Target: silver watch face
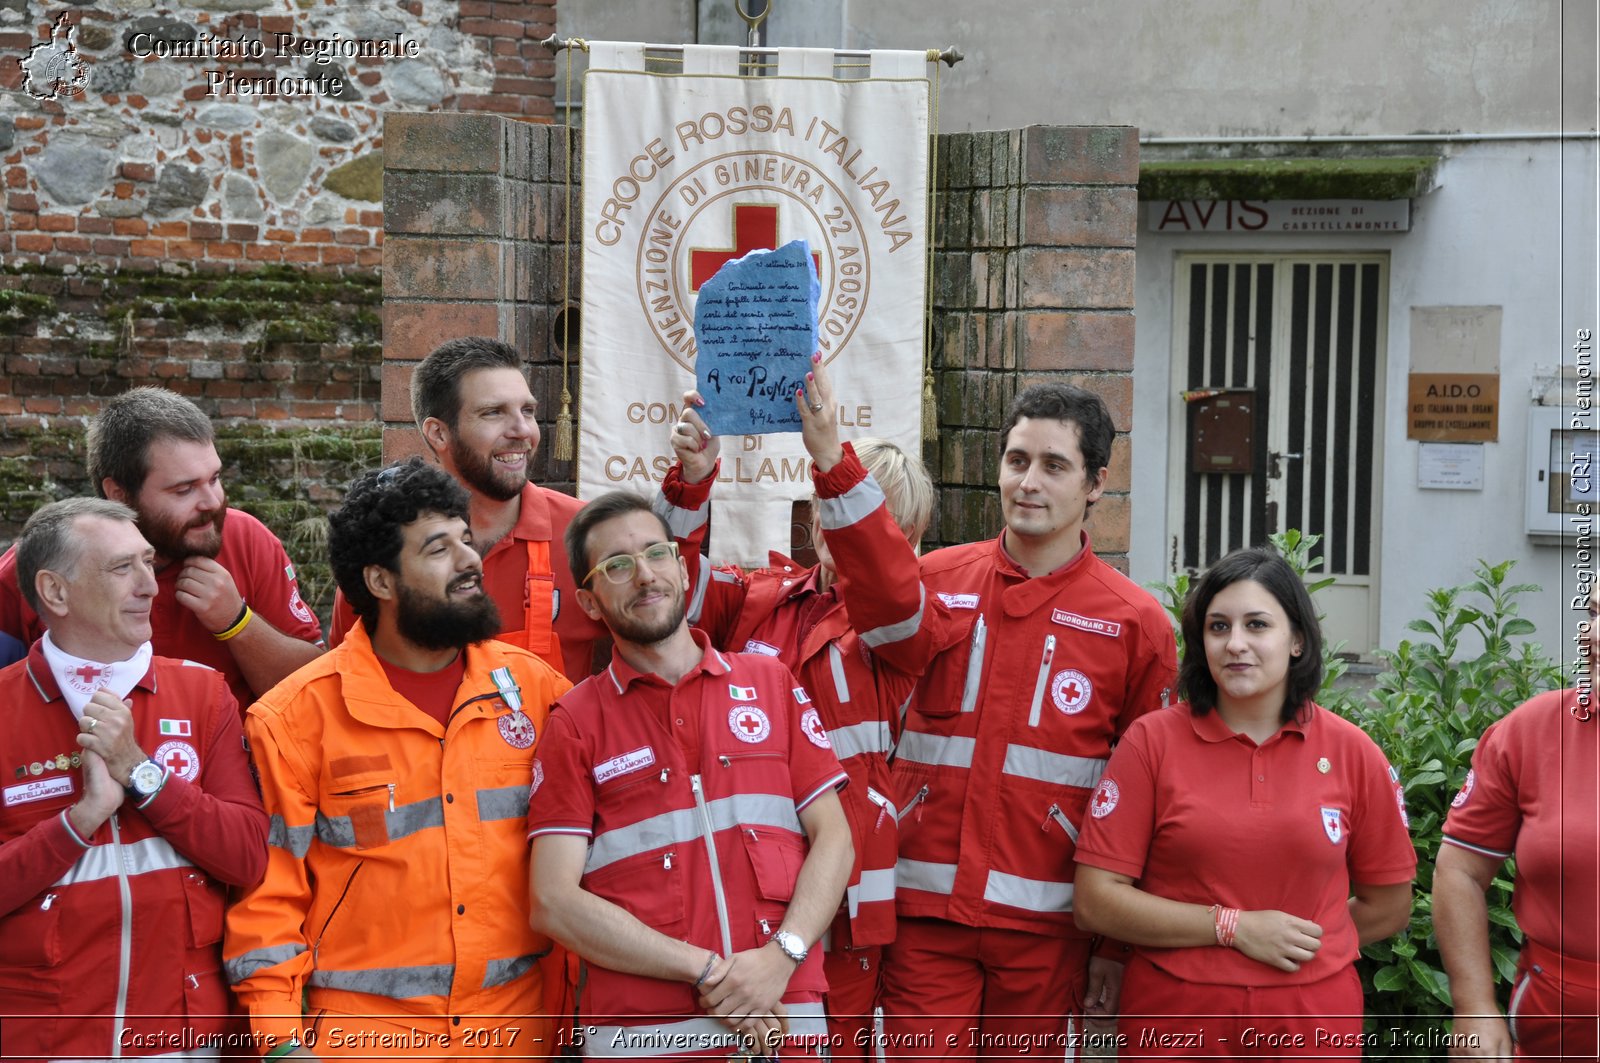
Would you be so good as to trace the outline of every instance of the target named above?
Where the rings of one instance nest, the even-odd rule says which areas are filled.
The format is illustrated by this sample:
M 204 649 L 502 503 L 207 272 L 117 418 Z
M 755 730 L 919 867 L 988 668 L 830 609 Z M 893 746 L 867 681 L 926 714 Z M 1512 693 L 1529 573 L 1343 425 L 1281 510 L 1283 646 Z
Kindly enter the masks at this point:
M 130 778 L 130 786 L 143 796 L 148 796 L 156 792 L 162 782 L 164 773 L 160 767 L 151 761 L 145 761 L 133 769 Z
M 801 938 L 797 935 L 787 931 L 781 931 L 774 936 L 781 950 L 793 960 L 798 963 L 803 962 L 807 955 L 807 951 Z

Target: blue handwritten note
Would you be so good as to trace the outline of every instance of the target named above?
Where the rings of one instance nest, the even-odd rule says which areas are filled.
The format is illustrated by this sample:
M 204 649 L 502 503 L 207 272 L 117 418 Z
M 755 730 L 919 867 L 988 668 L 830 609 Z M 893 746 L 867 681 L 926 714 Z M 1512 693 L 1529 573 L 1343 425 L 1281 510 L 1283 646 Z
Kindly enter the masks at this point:
M 711 432 L 717 435 L 756 434 L 802 430 L 793 394 L 803 383 L 817 345 L 816 323 L 820 287 L 808 242 L 799 239 L 773 251 L 755 251 L 724 265 L 698 292 L 695 316 L 697 386 L 707 405 L 700 411 Z

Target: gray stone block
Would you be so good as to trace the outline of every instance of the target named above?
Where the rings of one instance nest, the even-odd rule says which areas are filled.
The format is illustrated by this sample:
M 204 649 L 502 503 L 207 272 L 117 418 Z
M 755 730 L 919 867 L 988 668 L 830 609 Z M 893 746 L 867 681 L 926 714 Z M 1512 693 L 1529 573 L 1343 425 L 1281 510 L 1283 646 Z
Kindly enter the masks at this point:
M 349 143 L 357 138 L 357 130 L 351 124 L 321 115 L 317 115 L 311 119 L 310 127 L 313 134 L 324 140 L 335 143 Z
M 53 203 L 60 205 L 81 205 L 89 202 L 102 191 L 110 179 L 116 160 L 114 152 L 78 138 L 69 138 L 54 140 L 39 153 L 34 169 L 35 175 Z
M 271 196 L 281 203 L 290 203 L 304 187 L 315 157 L 315 148 L 304 139 L 274 129 L 255 137 L 255 159 L 261 182 Z
M 210 178 L 200 169 L 169 162 L 162 170 L 156 186 L 149 198 L 149 205 L 152 212 L 161 213 L 197 206 L 203 202 L 210 188 Z

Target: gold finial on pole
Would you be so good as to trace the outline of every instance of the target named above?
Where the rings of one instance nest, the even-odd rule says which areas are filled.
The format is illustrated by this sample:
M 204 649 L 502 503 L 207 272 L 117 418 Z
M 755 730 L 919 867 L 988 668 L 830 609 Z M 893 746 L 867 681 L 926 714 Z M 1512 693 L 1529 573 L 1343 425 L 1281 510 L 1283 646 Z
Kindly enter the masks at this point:
M 761 28 L 770 13 L 775 0 L 751 0 L 753 7 L 760 7 L 759 13 L 753 13 L 747 12 L 741 0 L 733 0 L 736 12 L 746 24 L 748 29 L 747 46 L 753 48 L 761 47 L 760 32 Z

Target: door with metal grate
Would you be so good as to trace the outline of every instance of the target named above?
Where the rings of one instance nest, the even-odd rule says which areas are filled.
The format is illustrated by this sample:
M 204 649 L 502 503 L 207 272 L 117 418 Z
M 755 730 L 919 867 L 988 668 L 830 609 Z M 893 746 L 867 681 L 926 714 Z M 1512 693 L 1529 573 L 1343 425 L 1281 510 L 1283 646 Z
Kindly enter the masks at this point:
M 1172 467 L 1182 476 L 1183 490 L 1172 499 L 1172 565 L 1198 571 L 1233 549 L 1262 543 L 1287 527 L 1322 536 L 1317 552 L 1324 560 L 1313 576 L 1332 575 L 1338 582 L 1320 595 L 1328 638 L 1362 654 L 1374 647 L 1382 446 L 1380 417 L 1387 322 L 1387 255 L 1181 255 L 1178 262 L 1174 310 Z

